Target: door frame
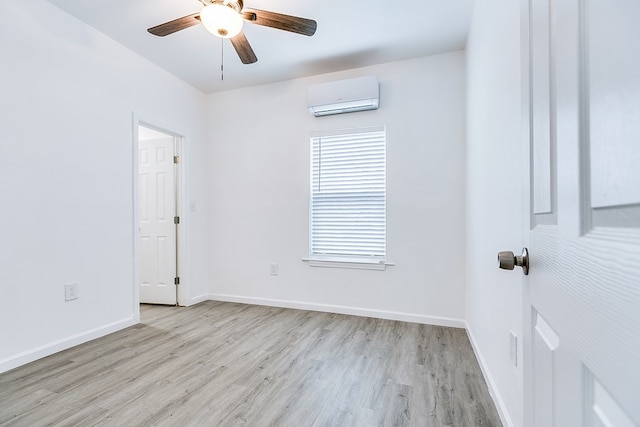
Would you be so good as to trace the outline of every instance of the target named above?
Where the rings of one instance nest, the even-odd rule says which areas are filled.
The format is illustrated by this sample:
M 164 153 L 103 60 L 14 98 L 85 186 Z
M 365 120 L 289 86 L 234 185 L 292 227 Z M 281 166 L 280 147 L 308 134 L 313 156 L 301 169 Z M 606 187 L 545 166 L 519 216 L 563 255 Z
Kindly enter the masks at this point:
M 531 210 L 533 193 L 531 174 L 532 170 L 532 130 L 531 123 L 532 119 L 531 50 L 530 19 L 531 19 L 530 0 L 520 0 L 520 34 L 521 78 L 521 137 L 522 197 L 522 238 L 523 246 L 528 248 L 530 244 L 530 238 L 529 234 L 533 221 Z M 522 342 L 523 388 L 522 392 L 523 404 L 523 419 L 525 427 L 532 427 L 533 418 L 532 383 L 532 361 L 525 350 L 532 347 L 531 333 L 532 323 L 531 309 L 527 306 L 528 300 L 529 282 L 526 276 L 522 276 L 522 300 L 521 304 L 522 326 Z M 535 262 L 528 261 L 535 267 Z
M 180 223 L 176 230 L 176 276 L 180 278 L 180 283 L 177 287 L 176 298 L 176 305 L 185 307 L 188 294 L 188 282 L 185 278 L 183 273 L 186 269 L 186 251 L 185 232 L 187 221 L 185 205 L 185 181 L 184 177 L 185 163 L 184 148 L 186 139 L 183 134 L 170 130 L 151 121 L 141 118 L 134 112 L 132 118 L 132 181 L 133 185 L 132 192 L 133 219 L 132 224 L 133 262 L 133 308 L 136 320 L 140 321 L 140 232 L 140 208 L 139 193 L 140 189 L 139 174 L 139 134 L 138 127 L 143 126 L 174 138 L 174 155 L 180 159 L 175 168 L 174 186 L 175 190 L 176 210 L 175 215 L 180 217 Z

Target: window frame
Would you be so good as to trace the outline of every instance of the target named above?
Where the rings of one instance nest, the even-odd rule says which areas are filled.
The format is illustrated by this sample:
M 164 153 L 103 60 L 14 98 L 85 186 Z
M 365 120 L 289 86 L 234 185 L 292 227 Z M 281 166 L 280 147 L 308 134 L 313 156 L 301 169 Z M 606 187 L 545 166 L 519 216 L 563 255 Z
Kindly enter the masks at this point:
M 363 127 L 311 132 L 309 139 L 309 146 L 310 150 L 309 157 L 310 164 L 309 177 L 309 210 L 308 214 L 309 230 L 308 250 L 309 258 L 305 260 L 313 267 L 331 267 L 382 270 L 386 269 L 387 264 L 387 161 L 387 142 L 386 125 Z M 314 197 L 316 193 L 314 187 L 314 146 L 316 139 L 340 136 L 359 135 L 382 132 L 382 161 L 383 169 L 382 180 L 383 188 L 382 217 L 383 222 L 382 245 L 382 255 L 352 255 L 336 253 L 314 253 Z M 360 192 L 366 194 L 366 188 Z M 374 194 L 375 191 L 368 191 Z

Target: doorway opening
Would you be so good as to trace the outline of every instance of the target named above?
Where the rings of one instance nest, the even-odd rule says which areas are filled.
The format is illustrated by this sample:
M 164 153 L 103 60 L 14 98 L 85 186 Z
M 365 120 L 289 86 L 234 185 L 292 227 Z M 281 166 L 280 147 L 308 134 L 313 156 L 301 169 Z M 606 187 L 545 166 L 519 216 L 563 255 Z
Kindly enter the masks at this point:
M 181 186 L 180 153 L 182 137 L 142 122 L 137 122 L 137 157 L 137 219 L 138 225 L 137 248 L 137 259 L 139 302 L 149 304 L 179 305 L 180 299 L 179 291 L 180 281 L 179 267 L 180 255 L 180 204 Z

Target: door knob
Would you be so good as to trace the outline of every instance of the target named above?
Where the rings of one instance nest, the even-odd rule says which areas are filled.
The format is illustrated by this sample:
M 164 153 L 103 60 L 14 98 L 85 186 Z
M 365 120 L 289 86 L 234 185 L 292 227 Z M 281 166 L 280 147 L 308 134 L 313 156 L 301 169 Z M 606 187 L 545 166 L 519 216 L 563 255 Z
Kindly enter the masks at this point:
M 523 267 L 523 274 L 528 276 L 529 270 L 529 257 L 527 248 L 523 248 L 521 255 L 517 256 L 511 251 L 503 251 L 498 253 L 498 267 L 502 269 L 513 270 L 515 266 Z

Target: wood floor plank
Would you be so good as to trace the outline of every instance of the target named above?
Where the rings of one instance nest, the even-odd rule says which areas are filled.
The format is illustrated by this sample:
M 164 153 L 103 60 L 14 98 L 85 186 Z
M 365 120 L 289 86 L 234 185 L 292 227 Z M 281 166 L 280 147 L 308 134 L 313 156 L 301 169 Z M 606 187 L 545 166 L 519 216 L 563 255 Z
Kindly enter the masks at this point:
M 500 421 L 464 330 L 336 314 L 208 301 L 188 308 L 142 305 L 140 324 L 34 362 L 0 375 L 0 426 L 229 426 L 234 425 L 257 426 L 500 426 Z

